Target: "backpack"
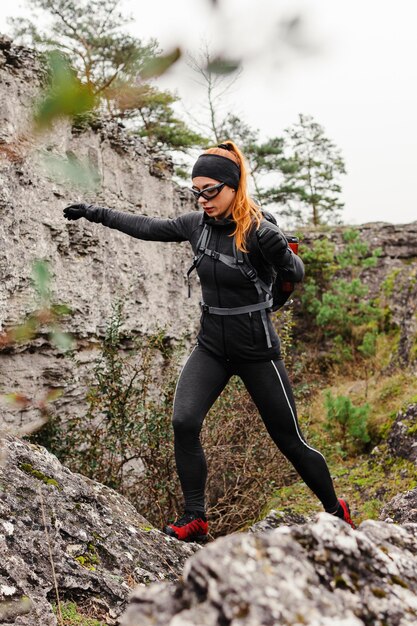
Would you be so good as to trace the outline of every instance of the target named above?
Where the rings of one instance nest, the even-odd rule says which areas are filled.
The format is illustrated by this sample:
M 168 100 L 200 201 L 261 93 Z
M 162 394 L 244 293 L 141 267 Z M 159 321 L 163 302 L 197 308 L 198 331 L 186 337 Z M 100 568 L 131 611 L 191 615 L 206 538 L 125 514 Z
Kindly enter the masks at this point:
M 248 254 L 238 250 L 233 240 L 233 257 L 208 248 L 213 227 L 206 223 L 197 242 L 196 251 L 192 264 L 187 272 L 188 298 L 191 294 L 189 278 L 193 270 L 197 268 L 205 255 L 241 271 L 245 277 L 253 283 L 258 293 L 258 303 L 234 308 L 220 307 L 211 307 L 202 302 L 200 304 L 203 311 L 213 314 L 222 315 L 234 315 L 260 311 L 261 316 L 267 340 L 268 348 L 272 347 L 267 319 L 266 310 L 275 311 L 285 305 L 294 289 L 294 284 L 282 280 L 279 272 L 274 272 L 272 284 L 268 285 L 260 279 L 255 269 L 250 262 Z M 298 239 L 294 237 L 286 237 L 290 247 L 296 254 L 298 249 Z M 271 214 L 263 210 L 262 211 L 264 218 L 277 226 L 276 218 Z
M 273 301 L 273 306 L 272 311 L 275 311 L 283 307 L 288 301 L 295 288 L 295 284 L 287 281 L 283 281 L 279 272 L 275 272 L 275 276 L 272 287 Z M 285 236 L 289 246 L 294 253 L 298 255 L 298 250 L 299 238 L 292 236 Z M 262 209 L 262 213 L 266 220 L 278 226 L 276 219 L 272 214 Z M 291 300 L 288 304 L 292 302 Z

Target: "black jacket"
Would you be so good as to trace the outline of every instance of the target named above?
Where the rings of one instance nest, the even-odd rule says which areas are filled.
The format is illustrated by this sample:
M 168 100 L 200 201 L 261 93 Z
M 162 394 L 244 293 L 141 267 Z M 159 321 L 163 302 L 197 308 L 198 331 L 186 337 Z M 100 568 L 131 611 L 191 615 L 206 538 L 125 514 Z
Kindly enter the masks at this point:
M 183 242 L 189 240 L 195 255 L 198 241 L 205 222 L 212 226 L 212 232 L 209 248 L 233 257 L 233 240 L 230 236 L 236 224 L 231 218 L 216 220 L 199 211 L 187 213 L 173 219 L 156 218 L 122 212 L 100 207 L 89 206 L 86 218 L 93 222 L 100 223 L 142 240 Z M 267 347 L 265 332 L 259 312 L 227 316 L 221 316 L 202 312 L 200 329 L 197 339 L 198 343 L 216 355 L 227 360 L 263 361 L 280 358 L 280 344 L 279 339 L 273 327 L 268 312 L 268 322 L 272 344 L 271 348 Z M 205 255 L 197 269 L 200 280 L 204 303 L 210 306 L 231 308 L 258 303 L 258 296 L 255 286 L 239 271 Z M 264 219 L 259 229 L 268 228 L 276 233 L 276 248 L 269 240 L 268 251 L 262 250 L 254 228 L 250 233 L 247 243 L 249 260 L 262 280 L 269 285 L 272 280 L 273 268 L 281 273 L 282 279 L 291 282 L 300 282 L 304 275 L 304 267 L 300 258 L 292 252 L 288 246 L 283 248 L 282 243 L 284 236 L 277 226 Z

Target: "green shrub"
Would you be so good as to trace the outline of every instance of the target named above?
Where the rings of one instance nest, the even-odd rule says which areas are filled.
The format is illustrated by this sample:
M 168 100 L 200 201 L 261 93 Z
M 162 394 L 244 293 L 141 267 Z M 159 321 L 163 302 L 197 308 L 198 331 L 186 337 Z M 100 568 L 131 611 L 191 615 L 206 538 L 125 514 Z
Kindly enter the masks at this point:
M 293 308 L 291 306 L 285 306 L 278 310 L 273 316 L 273 323 L 279 336 L 281 352 L 282 356 L 288 368 L 290 366 L 292 359 L 292 351 L 294 347 L 293 336 L 293 330 L 295 325 Z
M 71 418 L 64 423 L 58 418 L 50 421 L 45 429 L 31 439 L 44 445 L 71 469 L 119 491 L 129 497 L 133 495 L 140 476 L 142 500 L 141 506 L 155 518 L 156 512 L 176 508 L 180 492 L 175 483 L 175 467 L 170 416 L 178 368 L 172 349 L 163 331 L 133 340 L 122 333 L 122 304 L 119 300 L 113 307 L 113 313 L 92 372 L 87 379 L 86 410 L 84 415 Z M 163 379 L 163 386 L 159 388 L 158 376 Z M 129 352 L 122 351 L 122 346 L 130 346 Z
M 325 406 L 327 411 L 325 428 L 329 431 L 340 441 L 342 448 L 346 450 L 349 445 L 356 447 L 368 443 L 370 439 L 367 428 L 367 424 L 371 407 L 367 404 L 357 407 L 354 406 L 349 398 L 344 396 L 333 396 L 329 390 L 325 396 Z
M 351 229 L 342 234 L 345 244 L 342 250 L 336 250 L 336 246 L 327 239 L 316 240 L 310 248 L 302 247 L 300 253 L 306 265 L 306 277 L 301 297 L 301 301 L 306 322 L 306 335 L 323 342 L 333 342 L 333 348 L 330 352 L 330 359 L 338 364 L 362 354 L 365 358 L 374 354 L 371 343 L 375 344 L 376 337 L 384 313 L 368 295 L 369 289 L 359 278 L 363 269 L 376 265 L 380 249 L 370 251 L 368 245 L 360 240 L 360 232 Z

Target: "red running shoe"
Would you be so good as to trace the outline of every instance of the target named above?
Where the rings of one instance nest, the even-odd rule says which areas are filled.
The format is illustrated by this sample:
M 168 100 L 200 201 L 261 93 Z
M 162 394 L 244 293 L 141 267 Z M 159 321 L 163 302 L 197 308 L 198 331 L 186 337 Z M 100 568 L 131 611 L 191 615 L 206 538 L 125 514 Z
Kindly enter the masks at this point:
M 197 513 L 189 511 L 185 511 L 184 515 L 173 523 L 166 526 L 163 530 L 164 533 L 177 539 L 188 542 L 193 541 L 198 541 L 203 542 L 207 540 L 208 530 L 208 523 L 205 515 L 201 513 Z
M 339 516 L 354 529 L 356 529 L 356 527 L 350 516 L 350 509 L 348 503 L 344 500 L 339 498 L 338 500 L 339 504 L 343 511 L 343 516 Z

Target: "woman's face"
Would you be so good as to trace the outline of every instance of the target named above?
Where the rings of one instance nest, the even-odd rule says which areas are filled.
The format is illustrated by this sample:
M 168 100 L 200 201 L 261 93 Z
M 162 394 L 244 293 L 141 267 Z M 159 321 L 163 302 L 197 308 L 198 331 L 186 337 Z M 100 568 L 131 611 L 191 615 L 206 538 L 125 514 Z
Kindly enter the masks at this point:
M 219 194 L 213 198 L 207 199 L 202 196 L 199 197 L 198 202 L 206 213 L 217 220 L 227 217 L 231 214 L 231 207 L 236 194 L 235 190 L 225 184 Z M 219 181 L 207 177 L 199 176 L 192 179 L 193 189 L 200 191 L 213 186 L 219 183 Z

